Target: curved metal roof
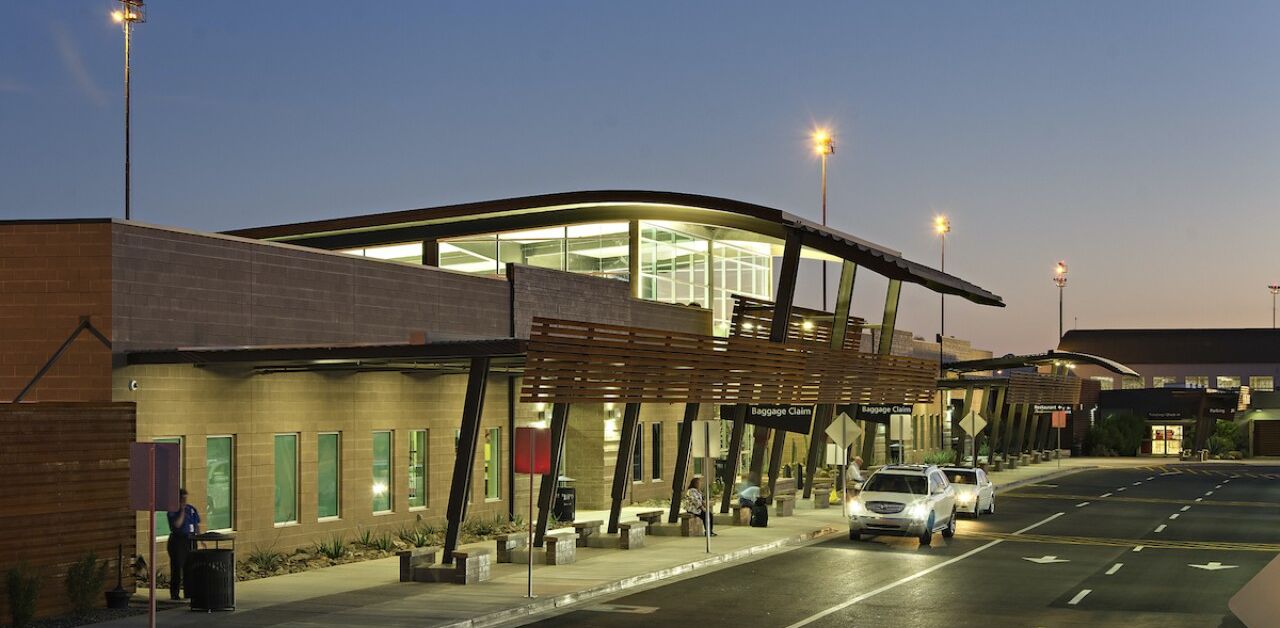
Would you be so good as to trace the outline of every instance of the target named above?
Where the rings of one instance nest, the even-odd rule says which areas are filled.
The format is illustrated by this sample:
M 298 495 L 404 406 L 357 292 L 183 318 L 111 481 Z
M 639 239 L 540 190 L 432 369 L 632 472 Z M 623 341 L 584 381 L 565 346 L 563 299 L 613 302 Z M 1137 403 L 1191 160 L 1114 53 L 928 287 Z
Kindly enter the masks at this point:
M 854 263 L 889 278 L 920 285 L 936 292 L 960 296 L 978 304 L 1004 307 L 1001 297 L 957 277 L 904 258 L 896 251 L 773 208 L 720 197 L 671 192 L 624 190 L 599 190 L 550 194 L 372 214 L 351 217 L 228 231 L 228 235 L 280 241 L 326 249 L 349 248 L 611 220 L 659 220 L 685 222 L 742 230 L 784 240 L 788 232 L 800 233 L 802 245 Z
M 1064 362 L 1095 365 L 1122 376 L 1139 376 L 1139 373 L 1120 363 L 1100 356 L 1082 353 L 1051 350 L 1040 354 L 1018 355 L 1009 354 L 1005 356 L 975 360 L 950 362 L 944 364 L 944 369 L 955 372 L 966 372 L 989 371 L 1038 366 L 1055 362 Z

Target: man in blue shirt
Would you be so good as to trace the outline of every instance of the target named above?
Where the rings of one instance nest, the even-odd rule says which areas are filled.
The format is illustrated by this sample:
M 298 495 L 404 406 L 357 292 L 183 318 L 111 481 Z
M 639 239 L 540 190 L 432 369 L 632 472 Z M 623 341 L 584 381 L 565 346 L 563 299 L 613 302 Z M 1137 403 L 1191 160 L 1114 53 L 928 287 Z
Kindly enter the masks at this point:
M 200 517 L 196 508 L 188 503 L 188 491 L 182 487 L 179 492 L 179 510 L 167 513 L 170 531 L 167 543 L 167 548 L 170 564 L 170 587 L 171 599 L 176 600 L 182 599 L 190 595 L 180 597 L 179 593 L 182 588 L 184 573 L 189 552 L 194 548 L 194 538 L 199 532 Z

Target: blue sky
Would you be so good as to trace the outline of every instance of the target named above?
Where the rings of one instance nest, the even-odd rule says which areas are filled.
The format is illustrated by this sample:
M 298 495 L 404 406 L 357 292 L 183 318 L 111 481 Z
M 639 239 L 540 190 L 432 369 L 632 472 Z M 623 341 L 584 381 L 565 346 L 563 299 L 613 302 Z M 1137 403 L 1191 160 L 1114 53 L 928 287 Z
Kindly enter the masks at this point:
M 619 3 L 266 2 L 238 4 L 153 0 L 136 36 L 134 98 L 134 212 L 139 220 L 212 230 L 576 189 L 609 188 L 660 189 L 722 195 L 818 217 L 818 166 L 806 143 L 814 122 L 833 126 L 838 149 L 830 164 L 830 224 L 932 264 L 938 257 L 929 222 L 936 211 L 953 217 L 947 269 L 1004 296 L 1010 307 L 998 310 L 949 301 L 947 330 L 1000 353 L 1048 349 L 1057 331 L 1053 262 L 1068 261 L 1067 327 L 1078 317 L 1080 327 L 1269 326 L 1268 283 L 1280 279 L 1280 80 L 1280 2 L 1137 2 Z M 0 29 L 0 218 L 120 215 L 122 143 L 121 33 L 109 22 L 110 0 L 54 0 L 11 5 Z M 931 338 L 937 327 L 937 298 L 919 288 L 905 291 L 900 325 Z M 856 312 L 877 319 L 884 286 L 863 274 L 855 297 Z M 816 304 L 818 288 L 811 283 L 800 300 Z

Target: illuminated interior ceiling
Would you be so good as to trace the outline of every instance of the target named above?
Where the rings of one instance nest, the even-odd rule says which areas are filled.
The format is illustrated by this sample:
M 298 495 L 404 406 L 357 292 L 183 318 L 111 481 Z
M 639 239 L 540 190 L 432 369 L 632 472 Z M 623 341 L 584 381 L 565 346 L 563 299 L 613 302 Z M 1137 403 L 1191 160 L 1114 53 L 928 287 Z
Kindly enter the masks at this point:
M 781 254 L 781 243 L 788 233 L 797 234 L 808 250 L 801 253 L 810 258 L 852 261 L 866 269 L 889 278 L 920 285 L 936 292 L 957 295 L 983 305 L 1003 306 L 1002 298 L 962 279 L 903 258 L 899 252 L 773 208 L 719 197 L 656 191 L 603 190 L 561 193 L 384 213 L 232 231 L 229 235 L 278 241 L 333 250 L 342 250 L 390 244 L 451 240 L 472 235 L 532 231 L 544 228 L 638 220 L 657 223 L 668 222 L 695 225 L 722 234 L 716 238 L 768 244 L 774 257 Z

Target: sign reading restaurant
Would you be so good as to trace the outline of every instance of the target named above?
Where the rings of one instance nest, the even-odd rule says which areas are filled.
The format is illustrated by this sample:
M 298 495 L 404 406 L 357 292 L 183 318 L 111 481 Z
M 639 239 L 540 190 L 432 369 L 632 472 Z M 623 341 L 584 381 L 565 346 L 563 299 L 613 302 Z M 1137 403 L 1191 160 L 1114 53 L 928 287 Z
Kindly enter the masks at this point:
M 1073 407 L 1069 404 L 1048 403 L 1044 404 L 1033 404 L 1033 413 L 1037 414 L 1059 412 L 1071 412 Z
M 749 424 L 792 432 L 805 434 L 809 433 L 814 411 L 814 405 L 772 404 L 754 404 L 748 406 L 746 420 Z

